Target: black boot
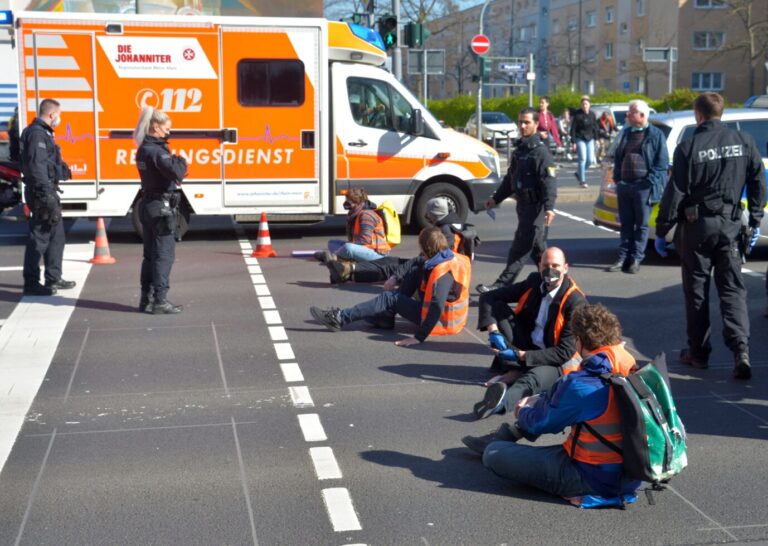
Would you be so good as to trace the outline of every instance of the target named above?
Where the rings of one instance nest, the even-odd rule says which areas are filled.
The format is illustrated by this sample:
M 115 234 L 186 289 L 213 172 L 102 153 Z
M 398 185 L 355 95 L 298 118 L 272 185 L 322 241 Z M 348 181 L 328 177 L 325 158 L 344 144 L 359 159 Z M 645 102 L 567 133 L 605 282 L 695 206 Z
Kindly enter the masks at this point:
M 151 292 L 147 291 L 147 292 L 142 291 L 138 308 L 138 312 L 153 313 L 153 305 L 152 296 Z
M 173 304 L 167 300 L 160 301 L 156 301 L 153 306 L 152 312 L 154 315 L 167 314 L 177 314 L 182 312 L 182 306 L 178 306 Z

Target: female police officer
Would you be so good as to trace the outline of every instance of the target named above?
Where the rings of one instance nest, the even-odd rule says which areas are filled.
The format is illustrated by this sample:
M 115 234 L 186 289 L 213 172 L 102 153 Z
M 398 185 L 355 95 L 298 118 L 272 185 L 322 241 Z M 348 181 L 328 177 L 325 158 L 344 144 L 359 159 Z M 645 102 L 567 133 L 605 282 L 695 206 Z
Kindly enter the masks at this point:
M 184 158 L 171 153 L 167 142 L 170 134 L 171 120 L 164 112 L 147 107 L 142 110 L 133 138 L 138 146 L 136 161 L 140 176 L 143 195 L 140 211 L 140 218 L 143 228 L 143 258 L 140 278 L 141 288 L 140 311 L 156 314 L 178 314 L 183 309 L 167 301 L 170 273 L 175 257 L 175 237 L 174 233 L 176 221 L 174 211 L 177 206 L 180 195 L 176 190 L 187 173 L 187 165 Z

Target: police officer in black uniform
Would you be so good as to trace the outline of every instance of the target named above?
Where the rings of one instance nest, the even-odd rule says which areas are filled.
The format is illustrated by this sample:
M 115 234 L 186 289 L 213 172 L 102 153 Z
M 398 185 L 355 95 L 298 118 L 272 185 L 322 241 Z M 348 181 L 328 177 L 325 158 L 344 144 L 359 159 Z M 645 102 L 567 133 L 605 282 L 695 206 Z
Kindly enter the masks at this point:
M 25 252 L 23 272 L 25 295 L 49 296 L 56 293 L 57 289 L 72 289 L 77 283 L 61 279 L 65 237 L 60 200 L 58 182 L 70 178 L 69 168 L 62 160 L 60 150 L 54 139 L 53 131 L 61 121 L 60 103 L 52 99 L 44 99 L 40 104 L 37 118 L 22 132 L 20 139 L 20 158 L 23 175 L 25 200 L 30 209 L 29 236 Z M 45 267 L 45 285 L 40 285 L 40 261 L 42 257 Z
M 140 280 L 141 286 L 140 311 L 155 314 L 178 314 L 183 309 L 167 301 L 170 273 L 175 257 L 175 236 L 176 222 L 175 211 L 178 207 L 180 196 L 178 188 L 187 172 L 187 164 L 185 158 L 171 153 L 168 143 L 172 122 L 164 112 L 147 107 L 142 112 L 134 136 L 139 147 L 135 158 L 141 179 L 142 193 L 140 216 L 143 229 L 143 257 Z
M 734 378 L 750 379 L 751 371 L 748 347 L 749 329 L 746 301 L 746 290 L 741 273 L 742 259 L 739 243 L 742 212 L 741 197 L 746 184 L 749 225 L 752 230 L 750 248 L 757 242 L 766 196 L 764 171 L 759 151 L 750 135 L 726 128 L 720 120 L 723 109 L 723 98 L 717 93 L 704 93 L 694 101 L 694 114 L 698 125 L 692 137 L 679 144 L 674 152 L 672 177 L 663 194 L 657 221 L 656 249 L 662 256 L 666 255 L 665 236 L 677 222 L 680 226 L 678 235 L 686 310 L 688 347 L 680 352 L 680 361 L 695 368 L 707 368 L 710 351 L 709 287 L 712 270 L 720 301 L 725 342 L 734 355 Z
M 555 215 L 556 186 L 555 169 L 552 157 L 547 147 L 537 134 L 538 112 L 531 108 L 524 108 L 519 115 L 518 122 L 521 138 L 517 143 L 508 171 L 494 195 L 485 203 L 486 209 L 491 209 L 508 197 L 513 196 L 517 203 L 518 226 L 508 255 L 506 268 L 492 285 L 480 284 L 475 287 L 480 294 L 494 289 L 514 283 L 528 257 L 537 265 L 546 247 L 546 232 L 545 227 L 550 225 Z

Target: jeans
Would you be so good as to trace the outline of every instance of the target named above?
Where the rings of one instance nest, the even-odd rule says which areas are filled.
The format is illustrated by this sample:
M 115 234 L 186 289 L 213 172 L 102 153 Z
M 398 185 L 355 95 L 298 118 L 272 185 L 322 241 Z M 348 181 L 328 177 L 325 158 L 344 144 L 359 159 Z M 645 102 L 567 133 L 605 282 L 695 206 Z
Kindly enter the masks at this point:
M 587 167 L 595 162 L 594 140 L 585 140 L 576 138 L 578 162 L 578 170 L 577 175 L 581 183 L 585 183 L 586 177 L 585 172 Z
M 422 267 L 414 267 L 406 276 L 401 283 L 398 290 L 382 292 L 372 299 L 349 308 L 341 310 L 341 321 L 343 325 L 359 320 L 372 319 L 389 319 L 398 314 L 407 320 L 417 325 L 421 324 L 421 316 L 422 302 L 413 297 L 418 290 L 423 271 Z
M 649 235 L 649 220 L 651 208 L 649 202 L 651 190 L 650 183 L 646 182 L 631 183 L 619 182 L 616 187 L 620 225 L 620 243 L 618 259 L 622 261 L 633 260 L 639 263 L 643 261 Z
M 384 256 L 370 248 L 354 243 L 337 240 L 332 240 L 328 242 L 328 249 L 340 258 L 355 261 L 376 261 Z
M 501 477 L 510 479 L 520 484 L 531 486 L 561 497 L 570 497 L 597 494 L 589 485 L 577 468 L 567 455 L 562 445 L 539 447 L 518 444 L 513 442 L 493 442 L 485 450 L 482 464 Z

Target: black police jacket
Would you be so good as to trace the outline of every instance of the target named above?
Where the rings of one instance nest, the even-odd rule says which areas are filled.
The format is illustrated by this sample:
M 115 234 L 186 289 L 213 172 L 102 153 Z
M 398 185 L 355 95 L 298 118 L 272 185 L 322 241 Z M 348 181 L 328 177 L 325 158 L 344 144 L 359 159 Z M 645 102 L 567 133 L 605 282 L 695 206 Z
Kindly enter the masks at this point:
M 141 181 L 141 187 L 145 194 L 160 194 L 172 192 L 185 176 L 187 171 L 187 163 L 183 157 L 171 153 L 166 139 L 146 136 L 136 155 L 136 161 Z
M 38 195 L 55 194 L 57 184 L 59 180 L 69 179 L 69 169 L 62 160 L 60 150 L 54 139 L 53 130 L 48 124 L 37 118 L 22 132 L 20 140 L 21 148 L 21 166 L 24 177 L 24 183 L 27 189 Z
M 541 203 L 547 211 L 554 209 L 557 194 L 554 161 L 547 147 L 535 133 L 533 136 L 518 140 L 508 170 L 499 187 L 493 196 L 494 203 L 498 204 L 508 197 L 514 195 L 519 199 Z
M 709 120 L 699 125 L 691 138 L 679 144 L 674 152 L 672 178 L 665 188 L 660 205 L 656 231 L 658 236 L 665 236 L 683 214 L 685 207 L 696 205 L 706 210 L 716 211 L 725 205 L 727 211 L 740 204 L 745 185 L 750 227 L 758 226 L 763 216 L 766 197 L 766 183 L 761 155 L 751 135 L 730 129 L 718 120 Z

